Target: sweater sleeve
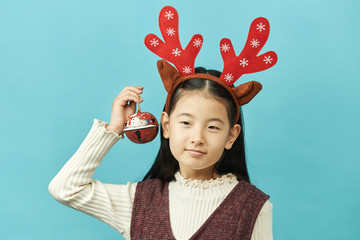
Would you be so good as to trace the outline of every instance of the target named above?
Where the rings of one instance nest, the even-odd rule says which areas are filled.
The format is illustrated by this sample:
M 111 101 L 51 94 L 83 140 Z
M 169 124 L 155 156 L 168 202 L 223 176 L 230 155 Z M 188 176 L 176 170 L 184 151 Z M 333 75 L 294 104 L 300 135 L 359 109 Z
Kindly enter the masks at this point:
M 273 240 L 272 225 L 272 216 L 273 206 L 269 199 L 264 204 L 257 218 L 252 234 L 251 240 Z
M 56 200 L 65 205 L 95 217 L 108 224 L 123 235 L 127 240 L 129 237 L 132 208 L 137 183 L 128 182 L 126 185 L 106 184 L 92 178 L 96 168 L 100 165 L 103 158 L 111 148 L 120 138 L 119 134 L 105 130 L 106 123 L 94 118 L 93 126 L 83 142 L 75 153 L 52 180 L 49 185 L 49 192 Z

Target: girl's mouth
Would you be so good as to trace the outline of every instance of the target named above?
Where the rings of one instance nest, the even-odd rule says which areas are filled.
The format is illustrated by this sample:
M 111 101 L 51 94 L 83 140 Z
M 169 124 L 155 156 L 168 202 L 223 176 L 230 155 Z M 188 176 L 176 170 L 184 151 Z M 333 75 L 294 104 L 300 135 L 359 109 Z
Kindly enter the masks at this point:
M 185 149 L 188 153 L 194 156 L 201 156 L 205 154 L 205 152 L 199 150 L 193 149 Z

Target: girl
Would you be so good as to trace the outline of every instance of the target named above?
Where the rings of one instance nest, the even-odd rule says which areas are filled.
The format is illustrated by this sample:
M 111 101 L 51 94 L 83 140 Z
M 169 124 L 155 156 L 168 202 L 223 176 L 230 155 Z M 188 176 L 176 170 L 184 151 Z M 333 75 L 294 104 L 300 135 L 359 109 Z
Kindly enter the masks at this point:
M 123 235 L 125 239 L 246 239 L 259 240 L 272 239 L 272 206 L 268 196 L 251 184 L 246 166 L 244 147 L 244 131 L 241 112 L 227 90 L 217 82 L 204 78 L 191 78 L 179 84 L 170 95 L 161 118 L 161 146 L 154 164 L 141 182 L 123 185 L 105 184 L 91 178 L 94 172 L 107 152 L 122 137 L 125 121 L 135 112 L 136 104 L 144 101 L 140 96 L 143 91 L 142 87 L 125 87 L 113 102 L 110 124 L 94 119 L 94 123 L 89 133 L 80 147 L 50 183 L 49 190 L 52 196 L 61 203 L 93 216 L 110 225 Z M 214 71 L 207 71 L 203 68 L 197 68 L 196 72 L 219 77 L 221 73 Z

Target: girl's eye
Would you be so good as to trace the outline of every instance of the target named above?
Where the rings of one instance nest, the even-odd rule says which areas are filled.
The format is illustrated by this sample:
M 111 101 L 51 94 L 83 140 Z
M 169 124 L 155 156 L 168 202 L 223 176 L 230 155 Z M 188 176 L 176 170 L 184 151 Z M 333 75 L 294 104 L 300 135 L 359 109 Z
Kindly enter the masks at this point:
M 185 121 L 180 122 L 184 125 L 190 125 L 190 123 L 186 121 Z
M 215 126 L 209 126 L 209 129 L 215 130 L 219 130 L 219 128 Z

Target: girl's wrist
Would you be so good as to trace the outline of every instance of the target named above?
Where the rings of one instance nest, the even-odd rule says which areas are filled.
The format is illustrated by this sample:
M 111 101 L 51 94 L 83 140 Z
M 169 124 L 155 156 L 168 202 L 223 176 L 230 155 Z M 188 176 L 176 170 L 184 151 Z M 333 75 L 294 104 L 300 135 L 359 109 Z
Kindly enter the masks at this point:
M 104 128 L 108 131 L 111 131 L 116 133 L 120 136 L 123 136 L 124 132 L 123 133 L 123 128 L 121 128 L 115 127 L 109 124 L 110 125 L 108 125 Z

